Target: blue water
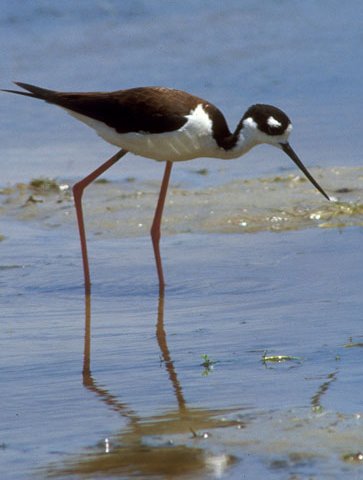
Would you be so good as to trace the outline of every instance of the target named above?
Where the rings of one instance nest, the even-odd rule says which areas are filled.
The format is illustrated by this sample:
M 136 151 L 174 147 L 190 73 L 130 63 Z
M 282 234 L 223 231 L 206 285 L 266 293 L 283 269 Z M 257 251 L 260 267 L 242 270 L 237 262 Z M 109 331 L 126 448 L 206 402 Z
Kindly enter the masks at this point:
M 0 471 L 4 479 L 46 478 L 46 472 L 59 473 L 66 466 L 72 474 L 60 478 L 146 478 L 159 479 L 262 478 L 276 479 L 308 474 L 321 478 L 360 478 L 363 466 L 343 462 L 342 456 L 362 451 L 362 396 L 361 263 L 357 256 L 362 240 L 362 229 L 353 228 L 342 231 L 318 229 L 276 234 L 265 232 L 255 235 L 180 235 L 163 239 L 163 254 L 167 285 L 164 309 L 160 310 L 151 246 L 148 239 L 92 240 L 89 244 L 94 282 L 91 303 L 91 377 L 88 383 L 82 383 L 85 310 L 77 239 L 66 231 L 37 232 L 23 224 L 22 237 L 2 244 L 1 287 L 2 323 L 0 333 L 1 360 Z M 208 474 L 207 463 L 200 470 L 192 466 L 197 453 L 234 456 L 236 464 L 232 470 L 226 466 L 224 476 Z M 169 475 L 163 475 L 166 445 L 171 456 L 181 448 L 189 448 L 189 456 L 174 459 Z M 263 365 L 264 352 L 270 355 L 297 355 L 298 361 Z M 157 341 L 156 328 L 161 310 L 165 335 L 165 348 Z M 217 362 L 209 374 L 201 365 L 202 353 Z M 208 439 L 193 439 L 190 428 L 199 434 L 210 432 Z M 190 462 L 191 476 L 177 474 Z M 108 456 L 103 445 L 108 437 L 113 455 Z M 75 475 L 81 465 L 88 468 L 88 475 Z M 153 453 L 154 466 L 147 465 L 148 454 Z M 229 426 L 222 418 L 235 422 Z
M 250 103 L 261 102 L 276 104 L 287 111 L 295 126 L 291 142 L 308 166 L 359 165 L 363 141 L 360 134 L 362 94 L 361 82 L 363 67 L 361 60 L 363 4 L 357 0 L 344 3 L 334 0 L 328 3 L 316 1 L 202 1 L 167 2 L 161 1 L 73 1 L 53 2 L 36 0 L 31 2 L 5 1 L 1 3 L 0 34 L 1 50 L 0 55 L 1 87 L 9 88 L 13 79 L 62 90 L 110 90 L 142 85 L 162 85 L 180 88 L 206 98 L 223 109 L 232 129 Z M 0 138 L 4 167 L 0 184 L 24 180 L 40 175 L 72 178 L 84 175 L 114 151 L 89 130 L 53 107 L 22 98 L 3 94 L 1 98 L 0 121 Z M 282 169 L 293 169 L 291 162 L 269 147 L 259 147 L 243 161 L 230 162 L 224 179 L 239 177 L 273 174 Z M 151 162 L 129 156 L 122 167 L 115 168 L 107 176 L 118 179 L 131 174 L 141 178 L 159 178 L 162 171 Z M 197 168 L 209 167 L 211 176 L 203 182 L 215 182 L 219 170 L 226 166 L 219 161 L 200 160 Z M 174 177 L 188 181 L 191 164 L 179 165 Z
M 27 193 L 22 204 L 2 195 L 0 287 L 2 321 L 0 331 L 1 360 L 0 477 L 6 479 L 44 478 L 49 472 L 64 478 L 113 478 L 104 445 L 107 437 L 119 462 L 114 473 L 119 478 L 243 478 L 362 478 L 362 463 L 346 461 L 344 455 L 362 452 L 362 328 L 361 228 L 313 228 L 291 232 L 228 235 L 191 233 L 163 238 L 162 252 L 167 283 L 164 314 L 165 346 L 158 342 L 156 328 L 161 313 L 150 238 L 123 236 L 122 221 L 118 239 L 91 225 L 89 249 L 93 287 L 92 297 L 91 364 L 94 383 L 82 383 L 85 314 L 80 253 L 75 223 L 69 229 L 70 199 L 40 221 L 25 206 Z M 12 79 L 61 90 L 110 90 L 142 85 L 163 85 L 188 90 L 220 106 L 232 129 L 250 103 L 267 102 L 284 108 L 295 124 L 291 142 L 305 164 L 331 173 L 332 167 L 361 166 L 361 142 L 363 2 L 275 0 L 203 1 L 31 1 L 1 1 L 0 20 L 0 87 L 12 89 Z M 40 176 L 55 177 L 71 182 L 87 174 L 115 151 L 86 127 L 52 106 L 4 93 L 0 95 L 1 187 Z M 205 195 L 207 187 L 246 177 L 274 176 L 297 171 L 295 166 L 277 150 L 262 146 L 235 163 L 204 159 L 175 166 L 171 181 Z M 106 175 L 115 181 L 134 176 L 137 188 L 161 177 L 162 165 L 129 155 Z M 158 469 L 166 463 L 165 444 L 190 453 L 163 476 Z M 299 356 L 297 361 L 263 365 L 263 353 Z M 353 182 L 334 183 L 336 189 L 351 186 L 349 199 L 359 207 L 358 174 Z M 226 455 L 231 463 L 211 472 L 210 457 Z M 203 372 L 201 353 L 218 362 L 212 372 Z M 191 463 L 191 474 L 178 476 L 179 468 Z M 191 435 L 190 424 L 197 434 L 211 431 L 207 440 Z M 216 425 L 215 416 L 222 424 L 226 416 L 234 422 L 231 426 Z M 155 463 L 145 464 L 144 452 L 153 454 Z M 195 175 L 195 169 L 208 168 L 208 175 Z M 96 202 L 87 205 L 97 218 Z M 79 468 L 89 468 L 89 475 L 80 475 Z M 302 209 L 312 204 L 304 195 Z M 196 202 L 186 213 L 195 216 Z M 275 189 L 289 188 L 280 181 Z M 107 209 L 98 214 L 106 219 Z M 191 423 L 184 425 L 186 413 Z

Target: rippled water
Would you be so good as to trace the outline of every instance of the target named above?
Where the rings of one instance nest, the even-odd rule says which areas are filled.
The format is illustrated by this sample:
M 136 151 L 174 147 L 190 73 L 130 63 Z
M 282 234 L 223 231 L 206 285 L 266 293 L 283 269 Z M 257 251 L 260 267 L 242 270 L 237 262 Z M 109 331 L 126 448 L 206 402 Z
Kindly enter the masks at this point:
M 162 253 L 167 285 L 165 298 L 159 298 L 152 249 L 148 234 L 164 165 L 128 155 L 84 196 L 93 287 L 91 298 L 84 298 L 79 247 L 70 186 L 110 156 L 115 150 L 59 109 L 28 99 L 1 93 L 0 132 L 2 166 L 0 184 L 0 251 L 1 352 L 0 475 L 4 479 L 37 478 L 267 478 L 271 479 L 362 478 L 362 243 L 361 90 L 362 2 L 272 1 L 99 1 L 10 1 L 1 2 L 0 25 L 1 88 L 11 88 L 12 79 L 63 90 L 109 90 L 141 85 L 166 85 L 190 91 L 220 106 L 233 129 L 247 106 L 258 101 L 275 104 L 286 110 L 295 125 L 291 143 L 322 186 L 338 201 L 328 203 L 278 150 L 262 146 L 233 162 L 204 159 L 178 164 L 173 169 L 163 226 Z
M 362 445 L 361 388 L 361 265 L 357 256 L 362 240 L 361 228 L 303 230 L 276 234 L 264 231 L 256 235 L 225 235 L 185 234 L 163 238 L 163 255 L 167 286 L 165 300 L 159 300 L 149 239 L 90 239 L 93 292 L 90 303 L 83 298 L 78 240 L 63 230 L 39 231 L 19 221 L 10 242 L 2 241 L 1 296 L 3 325 L 0 339 L 2 355 L 2 467 L 8 478 L 46 477 L 81 478 L 98 475 L 102 478 L 156 477 L 197 478 L 240 478 L 242 473 L 255 478 L 280 478 L 291 474 L 324 476 L 360 473 L 359 453 Z M 264 361 L 269 354 L 295 357 L 279 363 Z M 205 354 L 212 364 L 205 367 Z

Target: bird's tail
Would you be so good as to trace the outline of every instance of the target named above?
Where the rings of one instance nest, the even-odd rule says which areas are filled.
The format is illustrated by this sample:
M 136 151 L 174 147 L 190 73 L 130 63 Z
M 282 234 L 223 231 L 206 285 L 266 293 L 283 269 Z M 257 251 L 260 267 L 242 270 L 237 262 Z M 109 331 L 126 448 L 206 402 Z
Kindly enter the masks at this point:
M 28 96 L 36 98 L 45 100 L 49 100 L 54 94 L 55 93 L 54 91 L 38 87 L 30 84 L 18 82 L 13 82 L 17 85 L 25 90 L 27 90 L 26 92 L 17 90 L 6 89 L 2 89 L 1 91 L 13 93 L 21 95 Z

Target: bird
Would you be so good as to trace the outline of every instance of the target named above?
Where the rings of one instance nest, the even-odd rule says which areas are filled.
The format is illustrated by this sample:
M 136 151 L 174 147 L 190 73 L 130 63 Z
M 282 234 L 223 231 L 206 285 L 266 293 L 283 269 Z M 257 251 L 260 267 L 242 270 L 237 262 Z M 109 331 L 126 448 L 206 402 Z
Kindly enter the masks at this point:
M 247 109 L 232 133 L 223 114 L 213 103 L 181 90 L 157 86 L 144 86 L 108 92 L 66 92 L 47 89 L 21 82 L 13 82 L 23 90 L 2 89 L 3 91 L 39 99 L 62 108 L 72 116 L 95 130 L 97 134 L 107 142 L 121 149 L 100 166 L 74 185 L 72 189 L 78 225 L 83 265 L 85 291 L 90 294 L 91 284 L 82 202 L 82 198 L 85 188 L 129 152 L 133 154 L 166 163 L 150 232 L 152 241 L 159 283 L 159 291 L 163 294 L 165 285 L 160 249 L 161 223 L 173 162 L 185 161 L 203 157 L 225 159 L 234 159 L 240 157 L 259 144 L 267 144 L 278 148 L 287 154 L 308 179 L 327 200 L 331 199 L 309 172 L 290 145 L 289 138 L 293 126 L 289 118 L 280 108 L 266 104 L 254 104 Z

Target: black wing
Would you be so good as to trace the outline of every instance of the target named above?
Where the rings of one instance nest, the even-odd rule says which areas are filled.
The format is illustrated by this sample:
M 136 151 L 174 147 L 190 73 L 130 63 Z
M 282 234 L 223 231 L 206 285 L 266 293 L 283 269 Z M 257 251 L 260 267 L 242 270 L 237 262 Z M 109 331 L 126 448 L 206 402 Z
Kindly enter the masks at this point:
M 113 128 L 119 133 L 139 132 L 160 133 L 173 131 L 182 127 L 187 121 L 186 116 L 201 103 L 213 122 L 213 135 L 219 145 L 224 148 L 235 141 L 228 128 L 225 118 L 218 108 L 212 104 L 200 98 L 183 91 L 161 87 L 142 87 L 116 91 L 107 93 L 102 92 L 80 93 L 59 92 L 42 88 L 24 83 L 16 82 L 16 84 L 27 91 L 5 90 L 10 92 L 41 99 L 87 117 L 100 121 Z
M 187 121 L 186 117 L 198 104 L 206 102 L 185 92 L 161 87 L 143 87 L 117 91 L 108 93 L 98 92 L 87 93 L 59 92 L 38 87 L 23 83 L 15 83 L 29 92 L 24 92 L 12 90 L 7 91 L 37 98 L 91 118 L 100 121 L 113 128 L 119 133 L 138 132 L 161 133 L 176 130 L 182 127 Z

